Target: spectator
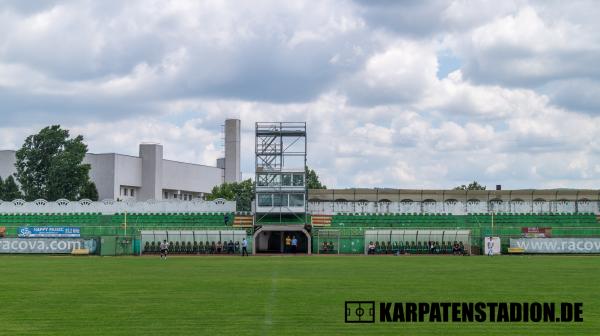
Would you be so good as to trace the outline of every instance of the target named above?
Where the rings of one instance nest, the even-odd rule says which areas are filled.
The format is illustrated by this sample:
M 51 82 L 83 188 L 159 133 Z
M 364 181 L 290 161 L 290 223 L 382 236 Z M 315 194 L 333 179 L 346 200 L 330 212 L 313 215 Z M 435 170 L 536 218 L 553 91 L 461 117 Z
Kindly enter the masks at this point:
M 328 253 L 328 244 L 325 240 L 322 245 L 322 252 L 326 253 L 327 251 Z
M 494 242 L 492 237 L 489 237 L 489 241 L 487 243 L 487 247 L 488 251 L 487 255 L 489 256 L 493 256 Z
M 465 248 L 462 241 L 460 241 L 459 244 L 459 251 L 460 255 L 465 255 Z
M 460 250 L 459 244 L 455 241 L 454 240 L 453 247 L 453 254 L 455 255 L 459 254 Z
M 234 244 L 232 240 L 230 240 L 227 246 L 228 247 L 227 252 L 228 250 L 228 254 L 233 254 L 234 252 Z
M 216 251 L 219 255 L 222 252 L 223 248 L 223 243 L 222 245 L 221 241 L 218 241 L 217 245 L 216 246 Z
M 370 240 L 368 247 L 368 254 L 375 254 L 375 248 L 376 250 L 375 244 L 371 241 Z
M 248 256 L 247 247 L 247 242 L 246 238 L 243 238 L 242 245 L 242 256 L 246 255 L 247 256 Z
M 293 254 L 294 252 L 294 255 L 297 251 L 298 240 L 297 240 L 296 236 L 293 236 L 291 244 Z

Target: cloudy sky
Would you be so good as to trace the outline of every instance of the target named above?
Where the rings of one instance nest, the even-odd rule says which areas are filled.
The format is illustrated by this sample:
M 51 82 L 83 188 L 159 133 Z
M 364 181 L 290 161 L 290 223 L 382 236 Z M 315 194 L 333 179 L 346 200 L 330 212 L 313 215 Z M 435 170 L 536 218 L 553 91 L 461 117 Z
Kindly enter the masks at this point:
M 212 165 L 222 153 L 220 127 L 226 117 L 242 119 L 243 176 L 253 176 L 253 129 L 255 121 L 308 121 L 309 165 L 316 169 L 328 187 L 446 188 L 476 180 L 490 187 L 501 183 L 506 188 L 600 187 L 600 7 L 596 1 L 278 1 L 0 1 L 0 149 L 18 149 L 25 136 L 51 124 L 60 124 L 85 137 L 91 151 L 136 154 L 141 141 L 155 141 L 164 144 L 166 158 Z

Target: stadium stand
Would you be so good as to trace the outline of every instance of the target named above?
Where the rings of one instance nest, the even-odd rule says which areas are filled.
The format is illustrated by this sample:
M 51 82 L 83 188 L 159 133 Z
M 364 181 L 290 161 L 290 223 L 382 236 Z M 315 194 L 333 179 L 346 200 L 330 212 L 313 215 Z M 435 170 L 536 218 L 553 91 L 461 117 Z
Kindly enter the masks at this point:
M 332 217 L 331 227 L 348 227 L 381 228 L 385 227 L 400 228 L 476 228 L 491 226 L 492 221 L 492 214 L 453 215 L 449 214 L 376 214 L 356 213 L 354 214 L 338 214 Z M 506 227 L 516 229 L 515 234 L 520 234 L 520 227 L 551 227 L 555 230 L 575 228 L 587 228 L 598 226 L 599 221 L 593 213 L 559 213 L 529 214 L 505 213 L 493 215 L 494 226 L 499 229 Z M 514 232 L 505 232 L 509 234 Z
M 133 230 L 149 229 L 198 228 L 228 227 L 233 224 L 234 213 L 211 212 L 209 213 L 120 213 L 112 215 L 103 215 L 99 213 L 0 213 L 0 226 L 6 227 L 6 235 L 11 236 L 16 236 L 18 227 L 25 226 L 65 226 L 80 227 L 82 236 L 116 235 L 122 233 L 126 223 L 127 227 Z

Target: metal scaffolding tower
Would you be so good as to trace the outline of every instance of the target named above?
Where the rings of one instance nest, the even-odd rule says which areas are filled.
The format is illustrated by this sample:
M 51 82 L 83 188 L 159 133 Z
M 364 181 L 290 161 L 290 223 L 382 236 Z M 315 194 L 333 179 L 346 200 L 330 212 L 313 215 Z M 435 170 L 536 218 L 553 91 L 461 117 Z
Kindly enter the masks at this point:
M 270 223 L 275 224 L 306 224 L 307 197 L 306 178 L 305 174 L 307 146 L 306 137 L 306 122 L 257 122 L 255 138 L 255 202 L 256 224 Z

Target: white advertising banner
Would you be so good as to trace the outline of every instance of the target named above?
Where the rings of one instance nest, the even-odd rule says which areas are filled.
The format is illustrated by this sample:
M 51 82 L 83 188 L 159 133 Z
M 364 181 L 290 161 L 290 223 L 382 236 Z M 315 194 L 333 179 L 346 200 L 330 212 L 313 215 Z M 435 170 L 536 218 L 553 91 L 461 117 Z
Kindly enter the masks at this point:
M 524 253 L 600 253 L 600 238 L 524 238 L 516 239 L 510 238 L 510 247 L 524 248 Z
M 73 249 L 78 249 L 85 248 L 89 249 L 90 254 L 94 253 L 96 249 L 96 241 L 92 239 L 85 240 L 83 239 L 62 239 L 58 238 L 54 239 L 50 238 L 2 238 L 0 241 L 0 254 L 9 254 L 13 253 L 26 254 L 34 253 L 61 254 L 71 253 Z

